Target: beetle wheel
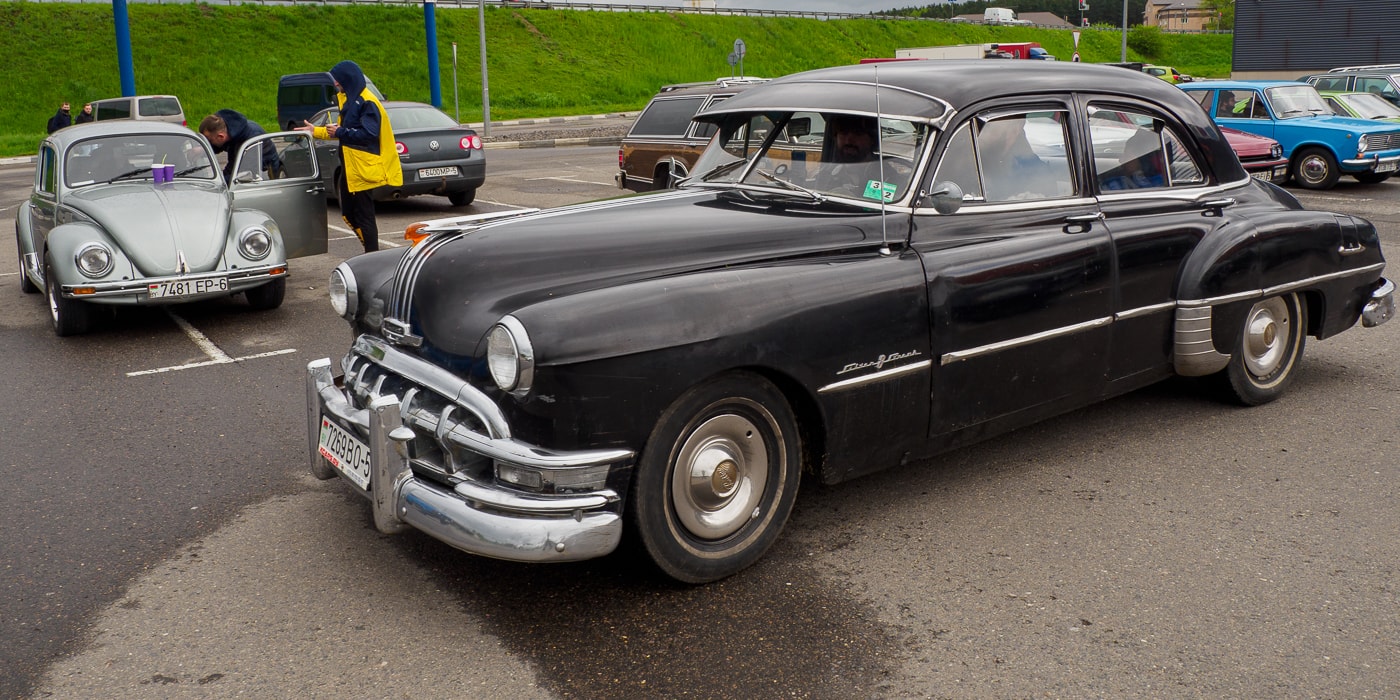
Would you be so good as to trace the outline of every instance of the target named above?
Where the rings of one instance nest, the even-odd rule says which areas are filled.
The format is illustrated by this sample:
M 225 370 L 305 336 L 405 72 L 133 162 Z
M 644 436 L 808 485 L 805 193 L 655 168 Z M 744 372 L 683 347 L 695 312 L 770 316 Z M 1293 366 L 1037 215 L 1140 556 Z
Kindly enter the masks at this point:
M 1222 372 L 1233 398 L 1245 405 L 1253 406 L 1269 402 L 1281 396 L 1291 382 L 1303 354 L 1305 343 L 1305 320 L 1301 301 L 1297 294 L 1288 294 L 1263 300 L 1253 305 L 1245 317 L 1239 340 L 1226 369 Z
M 257 310 L 269 310 L 277 308 L 282 304 L 285 297 L 286 287 L 286 277 L 279 277 L 267 283 L 245 290 L 244 294 L 251 307 Z
M 45 287 L 52 325 L 57 336 L 64 337 L 86 333 L 91 325 L 92 313 L 93 309 L 88 303 L 74 299 L 63 297 L 59 289 L 51 261 L 46 258 L 45 265 Z
M 1308 189 L 1330 189 L 1336 184 L 1340 176 L 1340 172 L 1335 158 L 1325 149 L 1313 147 L 1302 150 L 1294 159 L 1292 165 L 1292 173 L 1295 180 L 1301 186 Z
M 631 526 L 653 562 L 668 576 L 687 583 L 705 583 L 732 575 L 754 563 L 776 541 L 792 509 L 800 480 L 801 448 L 796 420 L 784 397 L 771 383 L 754 375 L 734 374 L 709 381 L 689 390 L 662 415 L 643 452 L 629 505 Z

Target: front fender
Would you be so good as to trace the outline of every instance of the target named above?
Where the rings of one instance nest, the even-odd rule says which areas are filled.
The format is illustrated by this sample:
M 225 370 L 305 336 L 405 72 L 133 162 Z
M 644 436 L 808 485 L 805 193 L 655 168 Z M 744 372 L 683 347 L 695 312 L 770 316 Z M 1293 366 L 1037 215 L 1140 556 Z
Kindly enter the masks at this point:
M 234 210 L 231 215 L 224 246 L 225 254 L 225 267 L 229 268 L 246 264 L 277 264 L 286 262 L 286 254 L 285 245 L 277 222 L 263 212 L 256 210 Z M 253 260 L 243 255 L 238 243 L 239 235 L 252 226 L 262 226 L 272 234 L 272 249 L 267 256 L 259 260 Z
M 51 230 L 46 240 L 46 253 L 51 263 L 57 285 L 77 285 L 88 283 L 132 279 L 136 274 L 134 267 L 122 249 L 98 226 L 88 221 L 78 221 L 57 226 Z M 75 257 L 85 246 L 92 243 L 105 244 L 112 252 L 114 263 L 111 270 L 106 275 L 96 278 L 89 277 L 78 270 Z

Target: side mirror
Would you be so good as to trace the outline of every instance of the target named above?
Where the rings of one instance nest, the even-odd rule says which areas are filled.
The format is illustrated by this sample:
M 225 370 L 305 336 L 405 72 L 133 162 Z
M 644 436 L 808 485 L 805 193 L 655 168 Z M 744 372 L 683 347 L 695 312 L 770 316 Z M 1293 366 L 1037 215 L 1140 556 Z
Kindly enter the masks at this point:
M 261 180 L 261 177 L 256 173 L 244 171 L 237 174 L 233 179 L 233 183 L 242 184 L 257 182 Z
M 787 124 L 786 129 L 790 139 L 795 140 L 811 133 L 811 121 L 810 117 L 791 119 Z
M 934 208 L 938 213 L 946 215 L 956 213 L 962 207 L 964 194 L 959 185 L 951 181 L 944 181 L 935 184 L 933 191 L 929 194 Z

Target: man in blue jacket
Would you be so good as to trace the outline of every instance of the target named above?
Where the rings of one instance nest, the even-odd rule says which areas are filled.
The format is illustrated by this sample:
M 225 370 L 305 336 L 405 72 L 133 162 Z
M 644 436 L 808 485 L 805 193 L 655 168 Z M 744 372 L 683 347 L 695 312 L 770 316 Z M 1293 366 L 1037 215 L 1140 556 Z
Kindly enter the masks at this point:
M 240 113 L 230 109 L 224 109 L 204 118 L 199 125 L 199 131 L 209 142 L 216 153 L 227 152 L 228 160 L 223 172 L 226 183 L 232 182 L 234 163 L 237 155 L 248 140 L 266 133 L 263 128 Z M 269 177 L 275 177 L 280 168 L 280 159 L 274 147 L 269 143 L 264 143 L 262 147 L 261 162 L 263 170 L 267 171 Z

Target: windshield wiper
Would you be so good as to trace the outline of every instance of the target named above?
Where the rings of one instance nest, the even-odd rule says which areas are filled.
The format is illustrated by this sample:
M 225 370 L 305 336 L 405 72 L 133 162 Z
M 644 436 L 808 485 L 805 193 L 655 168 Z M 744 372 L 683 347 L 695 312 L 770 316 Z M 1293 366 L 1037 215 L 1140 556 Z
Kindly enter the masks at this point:
M 210 164 L 204 164 L 202 165 L 194 166 L 177 172 L 173 175 L 176 177 L 182 177 L 198 171 L 210 168 Z
M 814 203 L 821 203 L 827 199 L 823 194 L 805 187 L 778 177 L 761 169 L 757 169 L 755 172 L 764 178 L 787 189 L 805 194 L 811 198 Z
M 108 183 L 149 172 L 152 170 L 152 166 L 145 166 L 143 167 L 139 167 L 128 172 L 118 175 L 107 180 Z
M 701 181 L 708 182 L 712 177 L 716 177 L 732 171 L 743 165 L 747 165 L 749 161 L 745 159 L 739 159 L 716 167 L 699 177 Z M 687 178 L 684 182 L 693 178 Z
M 1293 114 L 1310 113 L 1306 110 L 1300 109 L 1291 109 L 1289 110 L 1285 110 L 1280 113 L 1280 117 L 1286 117 Z

